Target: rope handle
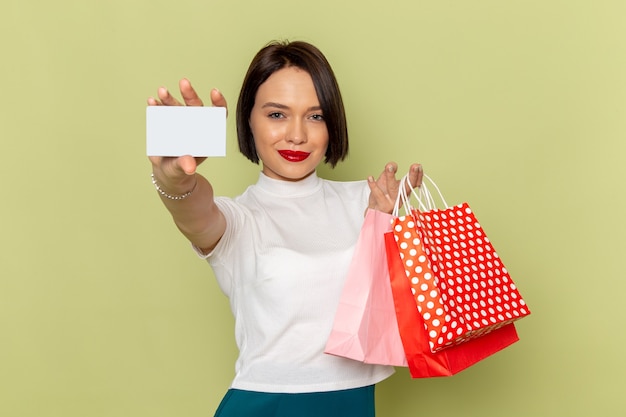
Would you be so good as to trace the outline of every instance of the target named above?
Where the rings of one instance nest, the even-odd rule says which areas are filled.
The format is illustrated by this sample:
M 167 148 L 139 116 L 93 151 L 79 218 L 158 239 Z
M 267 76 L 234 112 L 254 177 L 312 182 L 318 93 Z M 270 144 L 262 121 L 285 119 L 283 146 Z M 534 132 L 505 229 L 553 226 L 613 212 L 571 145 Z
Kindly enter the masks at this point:
M 397 197 L 392 214 L 395 218 L 399 216 L 400 206 L 404 207 L 405 215 L 412 215 L 414 207 L 411 204 L 411 194 L 417 202 L 419 212 L 420 211 L 428 211 L 437 209 L 437 204 L 433 196 L 428 187 L 427 183 L 423 180 L 421 185 L 415 189 L 410 183 L 408 173 L 401 178 Z M 425 179 L 433 186 L 445 208 L 449 208 L 449 207 L 441 191 L 434 181 L 428 175 L 424 174 L 422 179 Z

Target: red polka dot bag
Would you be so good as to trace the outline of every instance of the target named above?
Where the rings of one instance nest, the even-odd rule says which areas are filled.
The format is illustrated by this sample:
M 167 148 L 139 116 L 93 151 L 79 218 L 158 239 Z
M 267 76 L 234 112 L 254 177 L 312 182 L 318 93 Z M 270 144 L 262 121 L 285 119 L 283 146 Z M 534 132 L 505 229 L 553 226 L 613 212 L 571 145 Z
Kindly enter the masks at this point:
M 488 356 L 518 340 L 512 323 L 530 313 L 511 278 L 467 203 L 449 208 L 435 183 L 425 176 L 437 190 L 445 208 L 438 210 L 425 182 L 414 194 L 420 209 L 411 207 L 410 196 L 405 190 L 410 189 L 407 177 L 403 178 L 394 212 L 395 218 L 392 232 L 388 233 L 387 254 L 399 326 L 410 368 L 413 354 L 414 368 L 416 351 L 420 362 L 439 361 L 440 369 L 410 369 L 413 376 L 450 375 Z M 399 216 L 399 206 L 404 205 L 405 215 Z M 429 350 L 430 356 L 424 353 L 424 345 Z M 404 274 L 397 272 L 401 268 Z M 391 272 L 395 267 L 395 275 Z

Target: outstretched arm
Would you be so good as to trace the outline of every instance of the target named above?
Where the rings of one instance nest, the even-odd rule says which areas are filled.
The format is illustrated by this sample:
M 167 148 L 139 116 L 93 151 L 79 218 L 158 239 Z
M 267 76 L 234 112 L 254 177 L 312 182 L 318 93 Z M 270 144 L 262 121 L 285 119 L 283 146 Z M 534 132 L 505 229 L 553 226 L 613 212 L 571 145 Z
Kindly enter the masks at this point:
M 195 158 L 189 155 L 177 157 L 163 157 L 153 156 L 149 157 L 152 167 L 153 182 L 159 191 L 160 198 L 172 216 L 175 223 L 181 232 L 196 246 L 207 253 L 215 246 L 224 233 L 226 225 L 225 218 L 214 202 L 213 188 L 208 180 L 196 172 L 197 166 L 207 158 Z M 159 106 L 163 105 L 170 106 L 202 106 L 203 102 L 199 97 L 187 79 L 182 79 L 179 84 L 183 103 L 173 97 L 168 90 L 162 87 L 157 90 L 157 98 L 150 97 L 147 101 L 149 105 Z M 211 101 L 214 106 L 228 107 L 225 98 L 218 90 L 211 90 Z

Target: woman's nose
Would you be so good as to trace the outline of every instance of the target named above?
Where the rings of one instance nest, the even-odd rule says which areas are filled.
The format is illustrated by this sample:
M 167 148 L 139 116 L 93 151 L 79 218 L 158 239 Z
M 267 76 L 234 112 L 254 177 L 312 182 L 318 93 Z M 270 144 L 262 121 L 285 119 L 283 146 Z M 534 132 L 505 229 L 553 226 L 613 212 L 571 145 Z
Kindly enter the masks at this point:
M 306 128 L 303 122 L 299 120 L 295 120 L 290 123 L 288 128 L 286 140 L 295 144 L 306 143 L 307 139 L 307 135 Z

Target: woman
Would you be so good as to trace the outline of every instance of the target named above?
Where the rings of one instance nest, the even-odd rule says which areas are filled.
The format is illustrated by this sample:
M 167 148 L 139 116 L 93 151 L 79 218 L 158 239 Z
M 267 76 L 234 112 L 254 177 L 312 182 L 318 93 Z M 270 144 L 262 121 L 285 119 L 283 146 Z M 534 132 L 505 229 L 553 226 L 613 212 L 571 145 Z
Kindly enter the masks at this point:
M 389 163 L 376 181 L 336 182 L 318 178 L 316 168 L 324 161 L 333 167 L 347 156 L 348 142 L 345 114 L 340 92 L 330 65 L 318 49 L 305 42 L 275 42 L 261 49 L 254 58 L 244 80 L 237 107 L 237 128 L 240 151 L 251 161 L 263 165 L 258 181 L 237 198 L 215 197 L 210 182 L 195 171 L 203 159 L 186 156 L 175 158 L 151 157 L 154 184 L 179 229 L 190 241 L 200 256 L 208 260 L 224 293 L 228 296 L 235 319 L 235 333 L 239 351 L 233 383 L 215 416 L 374 416 L 374 384 L 392 375 L 393 369 L 385 366 L 368 365 L 323 353 L 352 253 L 367 208 L 391 212 L 398 189 L 395 163 Z M 185 105 L 195 106 L 204 104 L 186 79 L 181 80 L 180 89 Z M 148 105 L 184 105 L 161 87 L 157 98 L 148 99 Z M 419 186 L 422 174 L 421 167 L 415 163 L 409 169 L 411 184 Z M 211 90 L 212 105 L 226 107 L 226 101 L 219 91 Z

